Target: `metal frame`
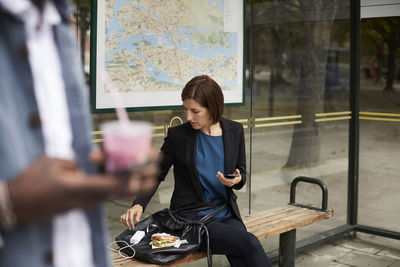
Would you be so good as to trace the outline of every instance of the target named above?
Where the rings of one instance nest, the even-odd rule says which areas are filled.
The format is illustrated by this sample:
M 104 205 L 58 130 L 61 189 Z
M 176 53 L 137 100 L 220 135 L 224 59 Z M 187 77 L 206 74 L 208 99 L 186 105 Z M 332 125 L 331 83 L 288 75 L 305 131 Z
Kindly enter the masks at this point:
M 353 225 L 357 225 L 358 205 L 358 185 L 359 155 L 359 116 L 360 78 L 359 74 L 360 68 L 360 0 L 352 0 L 350 8 L 350 48 L 351 46 L 350 55 L 350 109 L 352 113 L 352 117 L 350 121 L 349 130 L 349 150 L 348 167 L 349 165 L 348 174 L 348 194 L 347 217 L 347 224 Z
M 279 243 L 279 251 L 283 253 L 279 253 L 279 262 L 278 266 L 281 267 L 290 267 L 295 266 L 296 246 L 296 229 L 294 229 L 287 232 L 280 234 Z
M 250 0 L 250 15 L 249 34 L 249 74 L 250 72 L 249 78 L 249 82 L 250 98 L 249 96 L 250 104 L 250 111 L 249 132 L 250 136 L 253 136 L 253 127 L 251 127 L 253 120 L 253 91 L 254 81 L 253 77 L 254 73 L 253 43 L 253 0 Z M 252 196 L 251 192 L 252 170 L 252 158 L 253 144 L 253 140 L 254 139 L 250 138 L 249 151 L 249 162 L 248 187 L 248 200 L 249 198 L 248 207 L 248 213 L 251 214 L 251 204 Z M 246 1 L 244 1 L 244 32 L 246 33 L 247 26 L 246 11 L 247 8 Z M 245 64 L 244 68 L 246 68 L 247 61 L 244 56 L 244 64 Z M 247 43 L 246 35 L 244 35 L 244 43 Z M 244 86 L 246 87 L 246 82 L 244 82 Z
M 358 196 L 359 190 L 358 186 L 359 182 L 359 125 L 360 79 L 360 33 L 361 27 L 360 4 L 360 0 L 351 0 L 350 11 L 350 66 L 350 108 L 352 116 L 349 122 L 349 136 L 348 175 L 348 191 L 347 214 L 347 224 L 338 227 L 323 233 L 318 234 L 303 240 L 295 242 L 296 253 L 319 245 L 338 238 L 354 233 L 359 232 L 400 240 L 400 232 L 392 231 L 358 224 Z M 281 260 L 279 257 L 279 249 L 267 252 L 269 258 L 273 261 Z M 290 266 L 295 266 L 293 262 Z M 280 241 L 280 246 L 282 245 Z
M 89 79 L 90 99 L 90 108 L 92 114 L 100 114 L 115 113 L 115 108 L 96 108 L 96 99 L 97 65 L 97 28 L 98 6 L 99 0 L 90 0 L 91 6 L 91 10 L 90 51 L 90 75 Z M 243 106 L 246 104 L 246 45 L 246 0 L 243 0 L 243 46 L 242 50 L 243 54 L 242 71 L 242 102 L 230 103 L 224 104 L 226 107 Z M 182 105 L 171 105 L 169 106 L 159 106 L 137 107 L 126 107 L 126 110 L 129 112 L 152 111 L 165 110 L 178 110 L 182 109 Z
M 299 176 L 294 179 L 291 183 L 290 192 L 290 200 L 289 204 L 292 205 L 303 207 L 320 211 L 327 212 L 328 210 L 327 206 L 328 200 L 328 190 L 326 186 L 321 180 L 313 178 L 301 176 Z M 309 205 L 300 204 L 295 202 L 296 187 L 299 182 L 304 182 L 319 185 L 322 191 L 322 201 L 321 208 L 314 207 Z
M 374 235 L 390 238 L 400 240 L 400 232 L 397 232 L 383 229 L 369 226 L 360 225 L 356 225 L 355 227 L 354 225 L 354 231 L 359 232 L 361 232 Z
M 318 234 L 306 239 L 296 242 L 296 254 L 302 251 L 312 248 L 329 241 L 332 240 L 337 239 L 344 236 L 348 234 L 354 230 L 352 226 L 348 225 L 344 225 L 330 230 L 326 232 Z M 279 257 L 279 249 L 278 249 L 271 251 L 267 252 L 268 257 L 273 261 L 277 261 Z
M 303 176 L 299 176 L 294 179 L 291 183 L 290 192 L 290 200 L 289 205 L 293 205 L 324 212 L 328 212 L 327 206 L 328 204 L 328 190 L 324 182 L 318 179 Z M 296 228 L 291 230 L 280 234 L 279 241 L 279 267 L 291 267 L 295 266 L 295 258 L 297 250 L 296 247 Z M 302 182 L 319 185 L 322 191 L 322 203 L 321 208 L 316 207 L 308 205 L 300 204 L 295 202 L 296 187 L 299 182 Z

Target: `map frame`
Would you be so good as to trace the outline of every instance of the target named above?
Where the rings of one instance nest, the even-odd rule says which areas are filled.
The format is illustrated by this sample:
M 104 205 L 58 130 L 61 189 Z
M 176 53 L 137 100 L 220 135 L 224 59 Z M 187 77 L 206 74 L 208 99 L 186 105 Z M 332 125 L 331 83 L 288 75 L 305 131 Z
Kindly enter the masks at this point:
M 99 2 L 104 3 L 103 1 L 91 0 L 92 4 L 91 13 L 90 49 L 90 74 L 89 78 L 90 92 L 90 101 L 91 111 L 93 114 L 106 113 L 115 113 L 115 107 L 98 107 L 97 103 L 99 98 L 97 85 L 101 82 L 103 83 L 104 78 L 98 78 L 104 75 L 104 71 L 100 72 L 98 65 L 100 56 L 104 58 L 104 54 L 99 55 L 98 51 L 99 43 L 99 34 L 98 27 L 99 23 L 105 23 L 105 19 L 101 20 L 105 16 L 104 11 L 99 14 Z M 225 106 L 241 106 L 245 104 L 246 91 L 245 93 L 246 73 L 245 46 L 245 30 L 246 4 L 245 0 L 241 0 L 241 8 L 242 20 L 240 24 L 239 29 L 241 32 L 240 40 L 242 49 L 238 49 L 237 55 L 242 66 L 240 72 L 241 79 L 240 88 L 240 101 L 226 101 L 229 96 L 230 91 L 224 90 L 225 102 Z M 141 111 L 168 110 L 182 109 L 182 104 L 170 105 L 158 105 L 132 106 L 128 103 L 123 105 L 128 112 Z M 112 98 L 110 93 L 108 97 L 110 102 Z M 103 41 L 105 38 L 105 34 L 103 34 L 102 39 Z M 135 94 L 135 92 L 131 92 L 128 94 Z M 238 0 L 229 0 L 233 2 Z M 100 90 L 104 90 L 103 86 Z M 160 97 L 165 97 L 165 93 L 164 95 Z M 124 95 L 120 98 L 123 99 Z M 237 66 L 239 69 L 239 64 Z

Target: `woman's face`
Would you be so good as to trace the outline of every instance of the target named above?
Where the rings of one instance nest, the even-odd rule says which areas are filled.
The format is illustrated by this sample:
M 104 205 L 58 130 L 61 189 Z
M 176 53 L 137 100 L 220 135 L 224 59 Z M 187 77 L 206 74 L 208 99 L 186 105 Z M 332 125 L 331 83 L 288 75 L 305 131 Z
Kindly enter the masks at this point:
M 211 124 L 210 115 L 210 114 L 207 108 L 200 105 L 196 100 L 192 99 L 187 99 L 183 101 L 184 110 L 186 115 L 187 122 L 188 121 L 189 121 L 193 129 L 198 130 L 205 130 L 205 129 L 209 130 Z

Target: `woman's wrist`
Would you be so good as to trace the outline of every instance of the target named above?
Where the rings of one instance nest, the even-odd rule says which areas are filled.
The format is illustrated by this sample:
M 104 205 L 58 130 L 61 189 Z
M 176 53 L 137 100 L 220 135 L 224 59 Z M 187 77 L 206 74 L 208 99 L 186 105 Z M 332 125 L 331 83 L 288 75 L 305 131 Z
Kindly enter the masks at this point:
M 133 208 L 140 208 L 142 212 L 143 210 L 143 206 L 139 204 L 136 204 L 131 207 Z

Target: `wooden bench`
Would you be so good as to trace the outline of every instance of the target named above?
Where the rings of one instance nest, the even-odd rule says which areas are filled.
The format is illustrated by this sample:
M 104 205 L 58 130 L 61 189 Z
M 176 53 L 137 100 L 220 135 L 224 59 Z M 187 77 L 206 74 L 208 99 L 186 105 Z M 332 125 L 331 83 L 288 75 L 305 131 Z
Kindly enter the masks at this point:
M 295 247 L 296 239 L 296 229 L 333 216 L 334 212 L 327 209 L 327 189 L 324 183 L 317 179 L 306 177 L 297 177 L 291 182 L 290 197 L 290 201 L 287 205 L 255 213 L 244 217 L 243 220 L 249 232 L 253 233 L 260 240 L 280 234 L 279 249 L 279 267 L 285 267 L 294 266 L 294 263 L 296 251 Z M 304 182 L 316 184 L 320 186 L 322 190 L 322 207 L 320 208 L 299 204 L 295 202 L 295 196 L 296 186 L 298 182 Z M 153 264 L 145 263 L 136 259 L 125 259 L 114 263 L 114 267 L 146 267 L 159 266 Z M 188 255 L 188 256 L 168 266 L 180 266 L 206 257 L 206 254 L 201 252 L 195 252 Z M 112 252 L 112 258 L 118 260 L 122 258 L 118 253 Z

